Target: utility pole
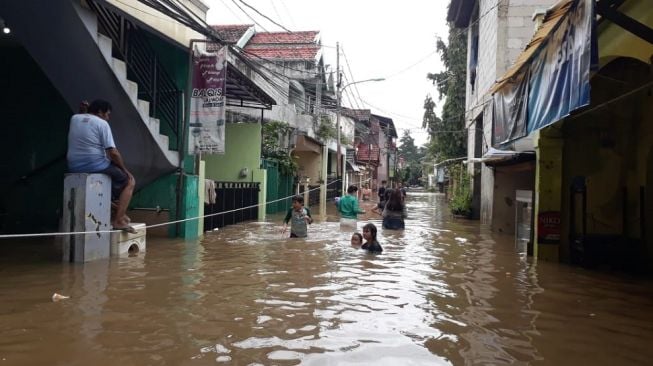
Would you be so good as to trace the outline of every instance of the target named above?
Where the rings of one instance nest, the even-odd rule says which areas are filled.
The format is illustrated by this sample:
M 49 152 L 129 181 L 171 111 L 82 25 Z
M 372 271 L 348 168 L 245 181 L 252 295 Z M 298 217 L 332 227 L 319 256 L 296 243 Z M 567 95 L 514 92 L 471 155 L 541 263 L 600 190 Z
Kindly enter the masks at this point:
M 319 214 L 325 222 L 326 220 L 326 211 L 327 189 L 327 174 L 328 152 L 328 148 L 327 141 L 323 141 L 324 145 L 322 155 L 322 182 L 320 185 L 320 193 Z M 322 83 L 322 71 L 318 64 L 316 88 L 316 100 L 314 108 L 314 112 L 316 116 L 317 123 L 315 125 L 318 129 L 322 122 L 321 119 L 321 105 Z
M 341 102 L 341 81 L 339 67 L 339 42 L 336 42 L 336 50 L 337 54 L 336 59 L 336 118 L 337 140 L 337 157 L 336 178 L 340 179 L 339 182 L 341 186 L 341 195 L 344 196 L 345 189 L 344 182 L 341 177 L 344 177 L 344 164 L 341 171 L 341 158 L 340 154 L 341 146 L 340 108 Z

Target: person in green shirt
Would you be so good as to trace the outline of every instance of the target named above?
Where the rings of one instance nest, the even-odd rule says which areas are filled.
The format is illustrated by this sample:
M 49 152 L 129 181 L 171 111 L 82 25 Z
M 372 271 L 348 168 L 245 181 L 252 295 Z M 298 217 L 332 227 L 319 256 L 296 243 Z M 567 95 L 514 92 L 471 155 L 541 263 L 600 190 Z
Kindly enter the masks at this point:
M 341 215 L 340 224 L 346 226 L 353 226 L 355 229 L 357 222 L 357 215 L 366 213 L 364 210 L 360 209 L 356 195 L 358 188 L 354 185 L 350 185 L 347 190 L 347 194 L 338 201 L 338 211 Z
M 288 221 L 291 225 L 290 234 L 290 238 L 300 238 L 307 237 L 307 225 L 313 222 L 309 209 L 304 207 L 304 198 L 300 195 L 292 197 L 292 206 L 288 211 L 284 219 L 284 225 L 281 233 L 286 233 Z

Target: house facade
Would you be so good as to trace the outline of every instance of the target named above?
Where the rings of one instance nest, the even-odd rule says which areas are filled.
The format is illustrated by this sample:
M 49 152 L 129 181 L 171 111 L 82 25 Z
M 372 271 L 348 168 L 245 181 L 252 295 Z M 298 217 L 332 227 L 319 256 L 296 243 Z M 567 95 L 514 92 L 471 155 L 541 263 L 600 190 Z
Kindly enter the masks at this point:
M 531 218 L 526 239 L 530 244 L 529 252 L 542 259 L 567 262 L 589 266 L 605 265 L 626 270 L 653 270 L 653 246 L 650 234 L 651 153 L 653 146 L 650 130 L 650 61 L 653 50 L 652 10 L 646 1 L 621 1 L 561 0 L 541 12 L 535 33 L 510 67 L 498 76 L 489 90 L 491 110 L 483 112 L 483 140 L 478 145 L 491 145 L 492 149 L 481 149 L 482 154 L 470 155 L 469 160 L 481 165 L 482 193 L 487 179 L 483 175 L 488 168 L 493 174 L 492 211 L 488 211 L 489 194 L 481 194 L 481 217 L 491 222 L 494 228 L 501 224 L 497 202 L 505 198 L 501 191 L 514 188 L 517 208 L 528 207 Z M 526 163 L 534 165 L 532 194 L 524 194 L 526 190 L 501 182 L 499 167 L 510 166 L 513 171 Z M 531 144 L 534 154 L 524 154 L 524 142 Z M 478 58 L 478 78 L 482 78 L 481 57 Z M 492 127 L 488 130 L 484 122 L 489 118 Z M 469 45 L 475 47 L 472 30 Z M 464 2 L 457 2 L 459 11 Z
M 555 1 L 551 0 L 516 0 L 499 2 L 486 0 L 452 0 L 448 13 L 448 19 L 462 35 L 466 32 L 468 48 L 467 57 L 466 106 L 466 126 L 468 133 L 468 171 L 471 175 L 473 190 L 472 210 L 474 217 L 491 226 L 494 231 L 513 235 L 515 231 L 515 191 L 520 190 L 534 190 L 535 165 L 533 160 L 505 162 L 498 166 L 481 163 L 481 159 L 494 147 L 499 149 L 520 152 L 534 151 L 532 139 L 528 137 L 506 144 L 501 141 L 495 141 L 493 133 L 493 109 L 491 89 L 495 82 L 515 61 L 535 32 L 537 14 L 543 13 Z

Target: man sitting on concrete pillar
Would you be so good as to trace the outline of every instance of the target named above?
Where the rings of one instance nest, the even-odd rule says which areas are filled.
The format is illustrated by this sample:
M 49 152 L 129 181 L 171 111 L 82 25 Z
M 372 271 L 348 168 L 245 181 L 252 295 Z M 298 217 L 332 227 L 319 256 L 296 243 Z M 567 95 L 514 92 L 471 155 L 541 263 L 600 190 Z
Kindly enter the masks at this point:
M 117 201 L 115 213 L 112 217 L 112 225 L 114 229 L 135 233 L 135 229 L 129 225 L 129 219 L 126 214 L 127 207 L 131 199 L 135 184 L 135 179 L 125 166 L 122 157 L 115 145 L 108 121 L 111 113 L 111 106 L 109 102 L 102 100 L 95 100 L 88 106 L 87 111 L 81 110 L 79 114 L 73 115 L 70 121 L 67 156 L 68 168 L 71 173 L 90 173 L 105 174 L 112 178 L 112 201 Z

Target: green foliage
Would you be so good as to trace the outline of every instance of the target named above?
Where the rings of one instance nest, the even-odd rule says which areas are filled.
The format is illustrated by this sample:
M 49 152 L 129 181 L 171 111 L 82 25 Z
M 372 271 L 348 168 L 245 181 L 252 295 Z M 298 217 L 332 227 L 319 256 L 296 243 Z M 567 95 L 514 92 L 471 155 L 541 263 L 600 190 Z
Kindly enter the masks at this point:
M 279 171 L 285 175 L 294 175 L 298 169 L 298 165 L 294 158 L 289 153 L 281 144 L 281 138 L 289 136 L 292 132 L 293 128 L 289 126 L 286 122 L 272 121 L 262 125 L 262 158 L 277 161 L 279 165 Z
M 353 145 L 353 138 L 350 136 L 346 136 L 348 135 L 341 134 L 340 141 L 341 144 L 346 145 Z
M 425 151 L 423 148 L 417 148 L 412 137 L 407 129 L 405 130 L 400 140 L 400 145 L 398 148 L 399 155 L 403 157 L 406 165 L 398 173 L 398 177 L 402 182 L 406 182 L 409 184 L 418 184 L 422 174 L 422 167 L 419 160 L 424 157 Z
M 337 132 L 336 128 L 331 120 L 328 116 L 321 116 L 320 123 L 318 129 L 316 132 L 316 136 L 321 140 L 325 142 L 330 139 L 334 139 L 337 138 Z
M 453 188 L 451 193 L 451 197 L 449 205 L 452 214 L 470 217 L 472 213 L 472 202 L 471 179 L 464 165 L 460 164 L 449 168 L 450 179 L 453 181 Z
M 436 45 L 446 70 L 439 73 L 430 73 L 426 76 L 437 86 L 440 101 L 445 97 L 441 120 L 430 111 L 436 106 L 428 95 L 424 105 L 425 112 L 423 125 L 429 128 L 430 140 L 428 148 L 430 156 L 439 161 L 464 156 L 466 152 L 467 135 L 465 129 L 465 103 L 466 91 L 465 87 L 466 79 L 467 32 L 454 29 L 450 26 L 448 45 L 444 43 L 442 39 L 437 40 Z

